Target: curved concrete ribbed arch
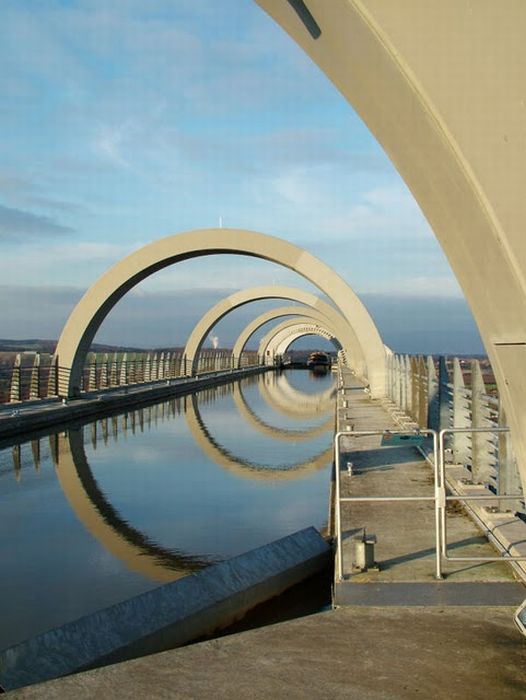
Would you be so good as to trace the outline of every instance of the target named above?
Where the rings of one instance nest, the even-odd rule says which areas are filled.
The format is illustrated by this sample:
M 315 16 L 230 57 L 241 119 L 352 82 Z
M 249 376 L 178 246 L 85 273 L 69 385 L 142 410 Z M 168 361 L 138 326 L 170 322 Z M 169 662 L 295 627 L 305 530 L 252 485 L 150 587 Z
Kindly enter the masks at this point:
M 304 321 L 296 326 L 292 326 L 288 329 L 283 331 L 279 336 L 273 339 L 269 345 L 269 351 L 278 354 L 284 354 L 294 341 L 307 335 L 316 335 L 323 337 L 331 342 L 337 351 L 342 350 L 337 338 L 335 338 L 333 333 L 316 323 L 307 324 L 307 326 Z
M 200 414 L 196 397 L 192 395 L 187 405 L 185 416 L 191 433 L 194 440 L 210 460 L 234 474 L 243 478 L 260 481 L 272 481 L 295 480 L 315 471 L 325 468 L 332 458 L 333 452 L 332 445 L 321 453 L 300 463 L 289 465 L 285 468 L 268 468 L 263 465 L 249 464 L 238 458 L 217 442 L 210 434 Z
M 248 404 L 244 396 L 239 383 L 235 383 L 232 396 L 237 409 L 242 417 L 259 432 L 272 438 L 285 441 L 295 442 L 309 440 L 334 428 L 334 417 L 332 416 L 321 424 L 299 430 L 278 428 L 265 422 L 258 416 L 254 412 Z
M 121 517 L 105 496 L 94 478 L 86 456 L 82 429 L 69 429 L 67 435 L 57 435 L 59 458 L 55 468 L 59 483 L 75 515 L 87 530 L 101 543 L 104 548 L 132 569 L 151 579 L 162 582 L 172 581 L 207 565 L 210 561 L 163 548 L 149 540 L 147 536 L 137 530 Z
M 308 0 L 308 6 L 322 33 L 314 40 L 290 3 L 273 0 L 256 0 L 315 61 L 353 107 L 383 147 L 415 197 L 444 250 L 472 311 L 496 376 L 499 391 L 512 432 L 514 448 L 526 489 L 526 377 L 526 248 L 524 241 L 526 162 L 526 120 L 524 114 L 526 87 L 523 68 L 526 64 L 526 2 L 503 3 L 432 0 L 425 2 L 379 2 L 375 0 Z
M 358 375 L 365 374 L 365 357 L 360 341 L 352 327 L 344 317 L 333 307 L 314 294 L 292 287 L 274 285 L 249 288 L 236 292 L 214 305 L 200 320 L 189 335 L 184 352 L 187 360 L 191 365 L 193 374 L 197 371 L 198 355 L 203 344 L 214 326 L 224 317 L 233 310 L 252 302 L 268 299 L 284 299 L 297 302 L 318 311 L 330 320 L 334 328 L 338 330 L 340 341 L 350 355 L 353 368 Z M 238 357 L 234 352 L 234 357 Z
M 315 309 L 308 307 L 289 306 L 285 307 L 279 307 L 263 313 L 246 326 L 240 334 L 233 347 L 233 356 L 240 359 L 242 353 L 251 336 L 265 324 L 272 320 L 286 316 L 302 317 L 321 322 L 327 323 L 328 319 L 322 313 L 318 313 Z M 338 341 L 343 345 L 341 339 Z
M 258 355 L 269 356 L 271 362 L 279 344 L 292 333 L 296 333 L 294 340 L 309 334 L 318 335 L 332 342 L 338 351 L 341 347 L 335 332 L 331 327 L 329 323 L 322 324 L 317 321 L 309 323 L 305 319 L 293 318 L 282 322 L 268 332 L 261 340 L 258 347 Z M 291 339 L 288 346 L 294 341 Z
M 69 317 L 60 336 L 55 355 L 59 368 L 59 395 L 64 396 L 76 396 L 80 392 L 81 376 L 86 355 L 100 325 L 114 305 L 134 286 L 157 271 L 181 261 L 202 256 L 221 254 L 245 255 L 271 261 L 293 270 L 311 282 L 332 300 L 358 336 L 364 354 L 367 373 L 373 395 L 384 395 L 386 365 L 384 348 L 376 326 L 362 303 L 348 284 L 329 267 L 309 253 L 286 241 L 264 234 L 234 229 L 202 229 L 167 237 L 151 243 L 134 252 L 116 264 L 94 283 L 78 303 Z

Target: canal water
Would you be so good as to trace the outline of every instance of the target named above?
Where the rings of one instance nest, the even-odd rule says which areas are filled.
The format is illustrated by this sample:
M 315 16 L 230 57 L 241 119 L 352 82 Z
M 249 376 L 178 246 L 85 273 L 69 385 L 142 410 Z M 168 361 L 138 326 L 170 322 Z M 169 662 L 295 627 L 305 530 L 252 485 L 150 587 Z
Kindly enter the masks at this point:
M 323 531 L 327 521 L 334 413 L 333 374 L 318 376 L 304 370 L 289 370 L 281 374 L 267 373 L 81 425 L 68 425 L 58 432 L 0 450 L 0 548 L 3 570 L 0 580 L 0 649 L 5 648 L 46 630 L 188 574 L 207 565 L 241 553 L 311 525 Z

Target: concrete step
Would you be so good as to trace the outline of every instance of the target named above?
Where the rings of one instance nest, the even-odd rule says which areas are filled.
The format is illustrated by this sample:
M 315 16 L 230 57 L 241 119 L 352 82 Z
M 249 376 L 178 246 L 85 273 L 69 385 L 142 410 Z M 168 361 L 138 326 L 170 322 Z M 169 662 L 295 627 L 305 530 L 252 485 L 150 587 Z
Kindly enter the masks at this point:
M 445 581 L 422 582 L 358 583 L 346 582 L 336 583 L 334 589 L 334 605 L 339 606 L 355 605 L 368 606 L 463 606 L 518 606 L 526 597 L 526 587 L 518 582 L 451 582 Z

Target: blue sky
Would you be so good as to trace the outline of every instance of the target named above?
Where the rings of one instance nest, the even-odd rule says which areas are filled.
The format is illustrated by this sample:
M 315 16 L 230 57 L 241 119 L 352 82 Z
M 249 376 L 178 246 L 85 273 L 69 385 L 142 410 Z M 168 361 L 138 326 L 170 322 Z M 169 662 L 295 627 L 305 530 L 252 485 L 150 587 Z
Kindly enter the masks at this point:
M 250 0 L 126 0 L 110 3 L 99 0 L 1 0 L 0 82 L 2 97 L 0 112 L 0 301 L 4 310 L 0 337 L 56 337 L 74 303 L 88 286 L 115 261 L 151 240 L 181 231 L 219 225 L 252 229 L 285 238 L 318 256 L 344 277 L 363 298 L 389 344 L 403 351 L 481 352 L 481 345 L 461 292 L 429 227 L 391 163 L 345 100 L 293 42 Z M 242 287 L 276 282 L 310 288 L 300 277 L 274 265 L 246 258 L 222 256 L 184 262 L 145 281 L 114 309 L 99 332 L 98 341 L 144 345 L 180 344 L 201 313 L 222 296 Z M 220 328 L 225 345 L 255 310 L 244 309 Z

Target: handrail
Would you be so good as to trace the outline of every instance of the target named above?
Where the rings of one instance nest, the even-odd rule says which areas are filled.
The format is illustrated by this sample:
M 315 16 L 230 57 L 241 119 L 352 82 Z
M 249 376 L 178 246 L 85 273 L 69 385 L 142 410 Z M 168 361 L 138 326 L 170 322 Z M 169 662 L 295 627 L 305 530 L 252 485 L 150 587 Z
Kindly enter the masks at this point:
M 418 501 L 433 501 L 435 505 L 435 575 L 437 579 L 442 579 L 441 556 L 441 544 L 439 511 L 437 506 L 440 495 L 439 485 L 438 456 L 438 439 L 437 432 L 431 429 L 401 430 L 382 429 L 384 430 L 351 430 L 337 432 L 334 439 L 335 453 L 335 513 L 336 535 L 336 556 L 337 578 L 340 582 L 344 580 L 343 561 L 343 538 L 341 520 L 341 504 L 353 502 L 385 502 Z M 342 437 L 385 435 L 424 435 L 433 438 L 434 492 L 434 496 L 398 496 L 342 497 L 341 492 L 340 472 L 341 468 L 340 441 Z
M 447 434 L 464 433 L 509 433 L 509 427 L 500 427 L 492 426 L 479 428 L 451 428 L 440 430 L 438 437 L 439 469 L 439 483 L 440 497 L 437 502 L 437 509 L 440 519 L 441 545 L 441 557 L 449 561 L 478 562 L 505 561 L 526 561 L 526 556 L 516 556 L 505 554 L 493 557 L 455 557 L 448 554 L 447 545 L 447 528 L 446 507 L 448 501 L 458 501 L 462 502 L 496 500 L 519 500 L 523 498 L 523 494 L 475 494 L 471 495 L 455 494 L 446 494 L 445 448 L 445 438 Z

